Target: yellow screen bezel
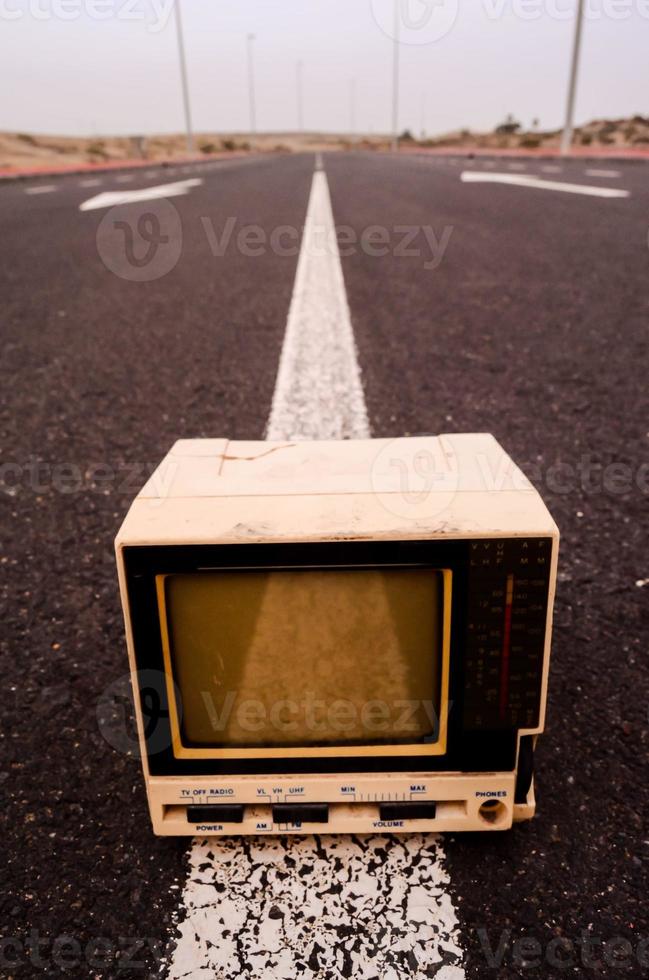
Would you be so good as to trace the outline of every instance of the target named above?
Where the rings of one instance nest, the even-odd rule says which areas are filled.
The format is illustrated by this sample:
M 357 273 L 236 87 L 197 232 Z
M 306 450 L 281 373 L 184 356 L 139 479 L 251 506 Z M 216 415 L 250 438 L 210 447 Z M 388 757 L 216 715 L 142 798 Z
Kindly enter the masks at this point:
M 173 671 L 166 602 L 165 580 L 168 574 L 157 574 L 155 578 L 166 686 L 169 708 L 170 727 L 173 753 L 176 759 L 203 759 L 208 760 L 227 759 L 301 758 L 376 756 L 430 756 L 445 755 L 447 748 L 447 736 L 449 705 L 448 696 L 450 666 L 452 570 L 431 567 L 430 571 L 441 572 L 443 579 L 443 595 L 442 654 L 440 688 L 439 737 L 435 743 L 413 743 L 331 746 L 306 746 L 242 748 L 204 747 L 186 746 L 182 741 Z

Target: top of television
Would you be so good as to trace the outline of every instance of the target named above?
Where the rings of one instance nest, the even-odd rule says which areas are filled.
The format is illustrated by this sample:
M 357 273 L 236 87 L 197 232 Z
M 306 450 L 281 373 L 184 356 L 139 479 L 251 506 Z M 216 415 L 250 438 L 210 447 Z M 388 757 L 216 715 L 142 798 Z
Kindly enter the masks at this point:
M 490 433 L 477 433 L 371 440 L 304 442 L 231 441 L 224 439 L 178 440 L 138 494 L 118 536 L 118 545 L 199 543 L 206 540 L 224 543 L 389 539 L 513 535 L 556 533 L 556 526 L 537 491 Z

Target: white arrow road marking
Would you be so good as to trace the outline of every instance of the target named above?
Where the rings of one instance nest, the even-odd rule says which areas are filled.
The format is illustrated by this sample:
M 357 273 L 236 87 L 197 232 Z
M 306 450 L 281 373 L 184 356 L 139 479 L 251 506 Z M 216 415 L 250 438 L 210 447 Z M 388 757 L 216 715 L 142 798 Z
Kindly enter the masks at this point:
M 522 175 L 506 173 L 488 173 L 473 171 L 463 171 L 461 175 L 461 181 L 469 183 L 482 182 L 509 184 L 524 187 L 606 198 L 625 198 L 630 196 L 630 192 L 622 189 L 576 184 L 554 181 L 528 175 Z
M 356 980 L 406 980 L 434 975 L 437 980 L 465 980 L 463 957 L 441 839 L 434 834 L 398 837 L 383 835 L 301 837 L 195 838 L 189 856 L 189 871 L 177 917 L 176 947 L 166 967 L 168 980 L 240 980 L 274 980 L 352 977 Z M 368 437 L 369 428 L 325 172 L 315 171 L 267 435 L 269 439 Z
M 202 178 L 192 178 L 190 179 L 135 190 L 121 191 L 110 191 L 101 193 L 85 201 L 78 206 L 81 211 L 86 211 L 146 200 L 179 196 L 187 194 L 191 188 L 202 184 Z

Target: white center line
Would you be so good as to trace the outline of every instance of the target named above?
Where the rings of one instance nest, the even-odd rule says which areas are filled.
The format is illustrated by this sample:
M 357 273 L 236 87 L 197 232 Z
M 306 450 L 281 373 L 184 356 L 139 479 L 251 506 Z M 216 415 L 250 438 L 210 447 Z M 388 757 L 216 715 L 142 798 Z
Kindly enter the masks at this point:
M 590 177 L 601 178 L 611 178 L 609 179 L 619 178 L 621 175 L 620 171 L 615 170 L 597 169 L 586 169 L 585 174 Z
M 508 169 L 512 170 L 521 171 L 526 169 L 527 165 L 523 163 L 515 162 L 510 162 L 508 165 Z
M 462 182 L 469 183 L 487 182 L 494 183 L 510 184 L 522 187 L 606 198 L 625 198 L 630 196 L 630 191 L 619 189 L 561 182 L 549 180 L 529 175 L 517 175 L 506 173 L 487 173 L 475 171 L 463 171 L 460 178 Z
M 545 165 L 541 167 L 542 172 L 553 173 L 558 173 L 562 171 L 562 167 L 558 165 Z
M 51 184 L 46 185 L 39 185 L 25 188 L 25 193 L 29 195 L 34 195 L 41 194 L 50 193 L 56 190 L 55 185 Z
M 268 440 L 369 437 L 369 428 L 337 243 L 326 174 L 318 169 L 313 176 L 305 226 L 267 433 Z
M 121 174 L 116 176 L 116 182 L 123 183 L 132 181 L 134 178 L 134 174 Z
M 80 187 L 89 187 L 98 186 L 102 183 L 101 179 L 97 178 L 86 178 L 88 179 L 83 179 L 79 181 Z
M 439 980 L 465 980 L 463 959 L 441 841 L 437 836 L 416 834 L 398 838 L 379 835 L 230 838 L 195 838 L 189 856 L 189 873 L 178 914 L 177 944 L 168 965 L 168 980 L 197 980 L 201 977 L 223 980 L 273 980 L 353 977 L 358 980 L 435 976 Z M 269 439 L 368 437 L 369 429 L 325 172 L 315 170 L 267 435 Z

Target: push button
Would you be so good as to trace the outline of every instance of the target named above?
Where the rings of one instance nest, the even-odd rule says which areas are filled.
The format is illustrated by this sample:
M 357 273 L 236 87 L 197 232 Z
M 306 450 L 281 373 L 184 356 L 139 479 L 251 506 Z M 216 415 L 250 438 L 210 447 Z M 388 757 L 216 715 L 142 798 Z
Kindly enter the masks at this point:
M 244 808 L 243 804 L 212 804 L 210 805 L 191 805 L 187 807 L 187 818 L 188 822 L 197 824 L 210 823 L 239 823 L 243 822 Z
M 436 802 L 424 800 L 420 801 L 393 802 L 389 802 L 381 803 L 379 808 L 380 812 L 380 820 L 385 821 L 419 819 L 434 819 L 436 816 Z
M 274 823 L 324 823 L 328 822 L 328 804 L 324 803 L 282 803 L 280 804 L 274 804 L 272 810 Z

